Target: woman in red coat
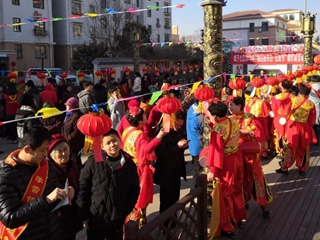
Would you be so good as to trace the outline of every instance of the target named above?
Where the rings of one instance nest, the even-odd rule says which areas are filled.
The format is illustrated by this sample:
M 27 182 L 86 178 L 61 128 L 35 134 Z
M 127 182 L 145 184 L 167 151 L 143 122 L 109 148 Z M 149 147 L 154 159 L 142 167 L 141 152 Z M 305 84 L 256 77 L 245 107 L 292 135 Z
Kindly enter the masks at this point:
M 43 105 L 45 102 L 49 102 L 53 105 L 51 106 L 56 106 L 56 105 L 58 102 L 57 94 L 52 84 L 48 82 L 45 87 L 45 89 L 44 91 L 40 93 L 40 105 Z

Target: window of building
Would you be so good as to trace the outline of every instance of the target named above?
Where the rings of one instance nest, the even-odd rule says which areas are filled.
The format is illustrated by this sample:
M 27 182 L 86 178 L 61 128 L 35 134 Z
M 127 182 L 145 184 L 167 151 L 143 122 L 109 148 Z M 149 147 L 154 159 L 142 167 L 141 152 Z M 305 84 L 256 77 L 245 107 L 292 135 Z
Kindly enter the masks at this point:
M 124 0 L 125 5 L 126 4 L 130 4 L 131 3 L 130 0 Z
M 96 11 L 96 7 L 93 5 L 91 5 L 89 6 L 89 10 L 91 13 L 95 13 Z
M 150 9 L 148 10 L 147 11 L 147 17 L 151 17 L 152 16 L 151 11 L 151 9 Z
M 157 39 L 157 42 L 160 42 L 160 34 L 158 34 L 156 35 Z
M 160 19 L 158 18 L 156 18 L 156 24 L 160 24 Z
M 286 29 L 285 24 L 283 24 L 283 29 Z
M 279 32 L 279 22 L 277 22 L 277 32 Z
M 46 49 L 46 47 L 45 46 L 37 45 L 35 47 L 35 58 L 38 59 L 43 58 L 47 58 Z
M 283 15 L 283 18 L 288 20 L 288 15 Z
M 90 34 L 91 36 L 95 36 L 96 34 L 96 28 L 93 26 L 91 26 L 90 29 Z
M 269 39 L 262 39 L 262 45 L 269 45 Z
M 140 23 L 140 16 L 138 15 L 137 14 L 136 19 L 137 23 Z
M 16 5 L 19 6 L 20 4 L 20 0 L 12 0 L 12 5 Z
M 165 34 L 165 42 L 170 42 L 170 35 L 169 34 Z
M 295 17 L 292 13 L 289 17 L 289 20 L 295 20 Z
M 72 1 L 72 14 L 81 15 L 82 13 L 82 6 L 81 2 Z
M 170 19 L 166 18 L 165 21 L 165 23 L 164 27 L 168 29 L 169 27 L 170 29 Z
M 136 0 L 136 7 L 139 8 L 140 6 L 140 0 Z
M 40 36 L 44 36 L 46 35 L 46 31 L 45 22 L 35 22 L 34 25 L 34 34 Z
M 21 24 L 21 19 L 19 18 L 13 18 L 13 24 L 17 24 L 19 25 L 14 25 L 13 28 L 13 32 L 21 32 L 21 27 L 20 22 Z
M 16 43 L 15 48 L 17 54 L 17 58 L 19 59 L 22 59 L 23 57 L 23 49 L 21 44 L 17 44 Z
M 268 31 L 268 22 L 262 22 L 262 31 Z
M 45 9 L 44 8 L 44 0 L 33 0 L 33 8 Z
M 148 25 L 148 30 L 151 35 L 152 32 L 152 25 Z
M 156 2 L 156 5 L 158 8 L 155 10 L 159 11 L 159 6 L 159 2 Z
M 100 7 L 103 9 L 105 9 L 107 5 L 106 4 L 106 0 L 101 0 L 100 3 Z
M 82 36 L 82 23 L 74 22 L 73 25 L 73 35 L 76 36 Z
M 256 45 L 255 44 L 255 39 L 250 39 L 249 41 L 249 45 L 252 46 Z
M 255 24 L 253 23 L 249 23 L 249 26 L 250 30 L 248 31 L 253 32 L 255 31 Z
M 165 6 L 164 11 L 167 15 L 168 14 L 170 13 L 169 10 L 168 6 L 170 5 L 166 4 L 163 6 Z

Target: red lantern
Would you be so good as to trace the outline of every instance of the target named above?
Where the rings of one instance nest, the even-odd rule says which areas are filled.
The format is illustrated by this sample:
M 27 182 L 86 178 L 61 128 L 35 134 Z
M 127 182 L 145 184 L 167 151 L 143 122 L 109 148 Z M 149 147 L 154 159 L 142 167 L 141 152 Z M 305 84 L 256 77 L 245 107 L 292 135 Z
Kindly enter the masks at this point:
M 186 74 L 186 72 L 188 69 L 189 68 L 185 67 L 183 69 L 183 74 Z
M 112 122 L 110 118 L 106 115 L 105 115 L 103 109 L 102 111 L 96 112 L 90 112 L 86 114 L 79 118 L 77 125 L 78 129 L 84 134 L 86 135 L 86 137 L 84 149 L 84 154 L 88 153 L 91 148 L 93 149 L 95 158 L 96 161 L 99 162 L 103 161 L 101 151 L 101 142 L 103 135 L 104 134 L 108 132 L 111 128 L 112 126 Z
M 277 78 L 278 83 L 282 83 L 283 81 L 287 80 L 287 77 L 283 75 L 279 76 Z
M 62 79 L 66 79 L 68 75 L 66 72 L 64 72 L 60 74 L 60 76 Z
M 196 68 L 196 72 L 199 72 L 200 67 L 198 66 L 200 65 L 196 65 L 195 68 Z
M 165 68 L 164 72 L 167 74 L 171 73 L 169 72 L 171 71 L 167 68 Z
M 12 72 L 7 75 L 7 76 L 9 79 L 9 81 L 14 83 L 17 77 L 18 77 L 16 73 L 14 72 Z
M 207 111 L 208 107 L 208 101 L 212 99 L 213 98 L 215 93 L 213 89 L 210 87 L 206 85 L 200 85 L 196 90 L 194 93 L 194 97 L 199 100 L 198 109 L 196 110 L 200 113 L 203 113 Z
M 170 131 L 170 126 L 173 127 L 175 126 L 175 117 L 174 113 L 175 113 L 181 109 L 181 101 L 180 103 L 179 99 L 175 98 L 173 94 L 169 94 L 171 95 L 164 95 L 157 103 L 158 110 L 162 113 L 163 113 L 163 125 L 165 133 Z
M 239 78 L 235 79 L 231 79 L 229 82 L 229 86 L 233 91 L 234 89 L 233 93 L 234 97 L 239 96 L 243 95 L 242 94 L 242 90 L 246 88 L 246 83 L 243 79 Z
M 305 69 L 303 69 L 300 71 L 304 74 L 302 75 L 305 75 L 309 72 Z
M 128 67 L 123 68 L 124 71 L 126 76 L 128 76 L 130 73 L 131 69 Z
M 194 68 L 192 67 L 194 66 L 190 66 L 189 68 L 189 72 L 192 73 L 193 73 Z
M 290 74 L 286 76 L 288 77 L 286 78 L 290 81 L 292 81 L 297 77 L 293 74 Z
M 155 68 L 154 73 L 155 76 L 159 76 L 159 69 L 157 68 Z
M 146 74 L 147 70 L 146 66 L 145 68 L 144 66 L 142 69 L 143 74 Z
M 40 83 L 43 84 L 44 84 L 44 80 L 46 79 L 46 75 L 43 73 L 37 73 L 37 77 L 40 79 Z
M 265 85 L 265 81 L 261 78 L 260 77 L 256 77 L 254 78 L 253 78 L 250 84 L 251 84 L 251 86 L 258 88 L 259 88 Z
M 304 69 L 307 70 L 308 72 L 313 71 L 313 66 L 308 66 Z
M 269 85 L 269 88 L 267 93 L 269 94 L 272 93 L 276 93 L 276 89 L 275 87 L 278 83 L 278 81 L 276 77 L 268 77 L 266 80 L 267 85 Z
M 177 67 L 173 69 L 175 70 L 174 71 L 175 75 L 178 75 L 179 71 L 179 68 Z
M 301 71 L 296 71 L 295 76 L 297 78 L 299 78 L 303 76 L 303 72 Z
M 318 55 L 314 57 L 314 61 L 316 64 L 320 64 L 320 55 Z
M 78 74 L 78 78 L 80 82 L 82 82 L 85 75 L 84 72 L 80 71 Z
M 98 69 L 95 73 L 96 77 L 97 77 L 98 81 L 100 81 L 102 74 L 103 73 L 99 70 Z
M 115 78 L 116 70 L 115 69 L 111 69 L 110 72 L 111 78 Z

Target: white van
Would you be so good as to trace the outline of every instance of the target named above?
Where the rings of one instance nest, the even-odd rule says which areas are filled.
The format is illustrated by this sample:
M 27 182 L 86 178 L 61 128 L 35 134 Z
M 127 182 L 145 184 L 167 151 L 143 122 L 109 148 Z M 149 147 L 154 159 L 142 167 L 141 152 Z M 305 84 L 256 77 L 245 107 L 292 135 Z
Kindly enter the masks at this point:
M 58 68 L 30 68 L 26 74 L 25 81 L 32 80 L 37 88 L 42 86 L 39 79 L 38 80 L 37 74 L 38 72 L 43 73 L 46 75 L 46 78 L 50 78 L 52 76 L 56 76 L 56 82 L 58 83 L 61 78 L 60 75 L 63 71 L 62 69 Z M 80 86 L 79 81 L 77 76 L 73 75 L 68 75 L 66 79 L 66 83 L 72 85 L 76 86 Z M 29 71 L 31 74 L 31 76 L 29 76 Z M 47 81 L 47 79 L 45 79 L 45 84 Z

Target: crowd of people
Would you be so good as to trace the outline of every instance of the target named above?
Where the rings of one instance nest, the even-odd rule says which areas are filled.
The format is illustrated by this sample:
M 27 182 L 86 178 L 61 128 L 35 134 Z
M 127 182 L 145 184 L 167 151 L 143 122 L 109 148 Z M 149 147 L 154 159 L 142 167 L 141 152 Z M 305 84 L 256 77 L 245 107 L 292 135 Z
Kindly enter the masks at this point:
M 214 98 L 210 100 L 208 109 L 202 109 L 198 100 L 190 92 L 190 87 L 183 90 L 176 87 L 178 81 L 172 76 L 166 76 L 162 81 L 135 73 L 134 80 L 118 82 L 103 79 L 94 86 L 92 82 L 84 81 L 80 92 L 74 96 L 71 86 L 60 81 L 56 87 L 48 81 L 43 92 L 39 92 L 32 83 L 20 81 L 18 86 L 10 82 L 6 88 L 0 88 L 2 119 L 18 121 L 2 125 L 1 135 L 8 138 L 10 143 L 20 145 L 0 164 L 0 217 L 1 239 L 75 239 L 77 233 L 86 227 L 88 239 L 101 240 L 106 239 L 115 240 L 124 238 L 124 224 L 131 220 L 136 221 L 141 229 L 146 224 L 147 206 L 153 202 L 153 184 L 160 185 L 160 200 L 159 213 L 163 212 L 180 199 L 181 177 L 186 181 L 185 149 L 189 149 L 194 169 L 194 178 L 200 174 L 207 174 L 208 183 L 219 184 L 221 191 L 219 205 L 220 219 L 216 236 L 225 235 L 230 238 L 235 238 L 235 229 L 242 227 L 250 199 L 255 200 L 262 210 L 264 219 L 270 217 L 269 205 L 273 198 L 262 170 L 261 159 L 270 150 L 278 154 L 280 168 L 275 171 L 280 174 L 288 174 L 288 170 L 295 162 L 302 177 L 307 170 L 310 158 L 310 144 L 316 144 L 319 125 L 319 104 L 320 76 L 311 76 L 308 82 L 294 85 L 292 78 L 284 79 L 277 86 L 277 91 L 272 93 L 251 86 L 250 77 L 244 91 L 236 96 L 226 81 L 221 99 Z M 103 136 L 101 146 L 103 161 L 98 163 L 91 154 L 83 164 L 81 157 L 85 136 L 77 127 L 78 118 L 92 110 L 92 106 L 97 103 L 106 103 L 99 106 L 112 118 L 112 129 Z M 156 104 L 148 105 L 149 95 L 129 101 L 118 101 L 121 97 L 136 96 L 152 91 L 164 90 L 164 94 L 173 94 L 181 100 L 181 109 L 175 113 L 168 132 L 163 130 L 161 122 L 162 114 Z M 66 111 L 64 115 L 47 118 L 32 118 L 39 109 L 53 107 Z M 208 146 L 204 146 L 205 125 L 209 127 L 210 142 Z M 169 228 L 174 228 L 175 224 L 170 219 L 164 224 Z M 213 205 L 212 211 L 218 207 Z

